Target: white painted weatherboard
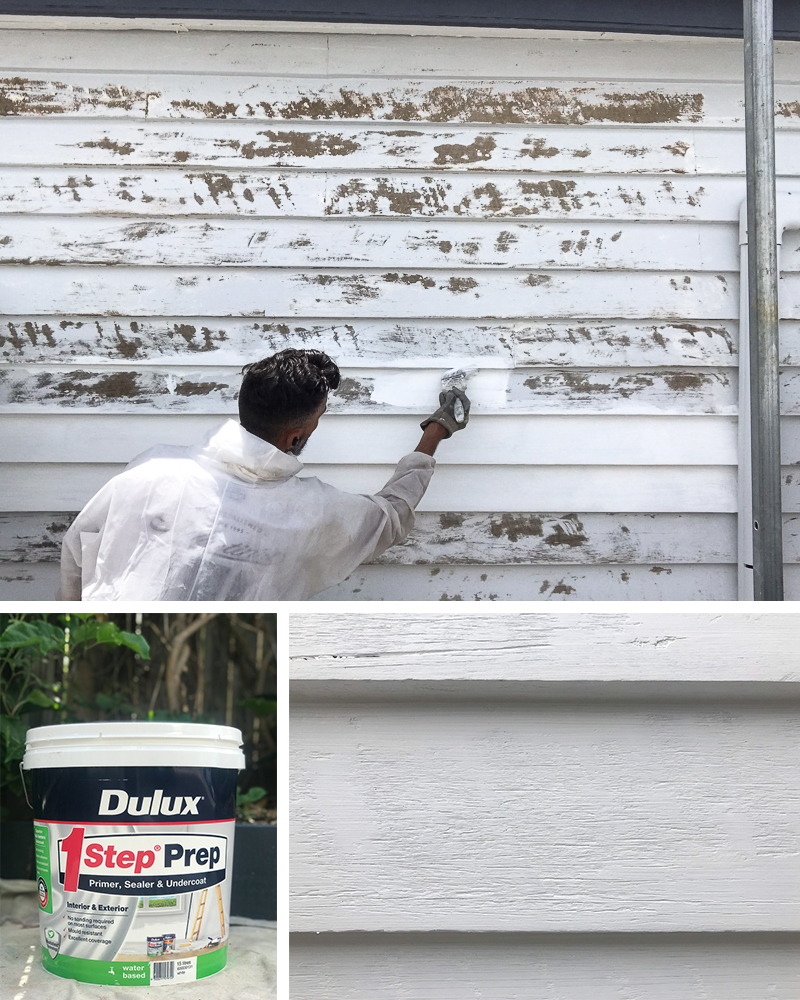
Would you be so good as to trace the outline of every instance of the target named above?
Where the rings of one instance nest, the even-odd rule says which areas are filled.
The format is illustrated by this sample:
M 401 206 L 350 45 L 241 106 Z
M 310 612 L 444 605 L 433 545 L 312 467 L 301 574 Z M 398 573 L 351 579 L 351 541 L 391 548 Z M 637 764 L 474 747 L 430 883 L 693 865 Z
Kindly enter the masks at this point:
M 307 30 L 75 30 L 41 29 L 0 27 L 0 90 L 4 140 L 0 154 L 0 462 L 1 597 L 52 597 L 58 542 L 75 511 L 128 460 L 153 443 L 190 443 L 235 410 L 240 366 L 286 346 L 323 348 L 341 364 L 345 380 L 307 453 L 309 472 L 349 490 L 375 491 L 416 441 L 418 422 L 434 405 L 441 370 L 470 359 L 481 368 L 470 387 L 474 418 L 467 432 L 440 447 L 438 468 L 410 543 L 363 567 L 320 599 L 724 599 L 736 597 L 735 563 L 738 270 L 738 210 L 745 193 L 741 43 L 734 40 L 547 32 L 463 37 Z M 800 233 L 788 233 L 783 248 L 781 343 L 787 595 L 800 598 L 800 474 Z M 776 149 L 779 191 L 800 189 L 797 44 L 776 42 Z
M 526 998 L 631 996 L 675 1000 L 792 997 L 800 981 L 800 693 L 800 615 L 507 615 L 294 615 L 290 620 L 291 995 L 298 1000 L 373 996 Z

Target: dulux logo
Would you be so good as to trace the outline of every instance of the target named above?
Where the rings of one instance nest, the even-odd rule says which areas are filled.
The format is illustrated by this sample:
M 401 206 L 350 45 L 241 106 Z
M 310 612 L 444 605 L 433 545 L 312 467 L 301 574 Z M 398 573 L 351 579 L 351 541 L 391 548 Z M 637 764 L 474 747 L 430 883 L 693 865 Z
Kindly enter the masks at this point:
M 164 796 L 163 789 L 156 789 L 151 796 L 142 797 L 130 796 L 125 790 L 107 789 L 102 791 L 98 815 L 119 815 L 126 812 L 132 816 L 157 816 L 198 815 L 197 805 L 201 797 Z

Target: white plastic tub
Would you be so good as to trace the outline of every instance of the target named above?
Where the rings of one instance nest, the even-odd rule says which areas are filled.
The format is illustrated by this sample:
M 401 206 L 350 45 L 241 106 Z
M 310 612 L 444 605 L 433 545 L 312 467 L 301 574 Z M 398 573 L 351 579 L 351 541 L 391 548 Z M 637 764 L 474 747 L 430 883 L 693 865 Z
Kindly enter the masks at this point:
M 191 983 L 220 971 L 226 965 L 237 776 L 245 764 L 239 729 L 208 725 L 153 722 L 124 722 L 40 727 L 29 731 L 23 768 L 31 773 L 43 965 L 49 973 L 87 983 L 142 986 Z M 163 937 L 174 941 L 173 950 L 164 953 Z

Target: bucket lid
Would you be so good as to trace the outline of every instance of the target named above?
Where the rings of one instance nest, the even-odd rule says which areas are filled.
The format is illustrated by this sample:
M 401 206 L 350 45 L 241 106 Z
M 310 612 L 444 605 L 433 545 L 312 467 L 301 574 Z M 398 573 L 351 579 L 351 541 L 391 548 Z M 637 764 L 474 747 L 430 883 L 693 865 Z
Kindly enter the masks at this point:
M 37 727 L 29 730 L 26 737 L 26 751 L 23 768 L 99 766 L 205 766 L 244 769 L 245 761 L 241 748 L 242 734 L 238 728 L 196 723 L 131 721 L 83 723 Z

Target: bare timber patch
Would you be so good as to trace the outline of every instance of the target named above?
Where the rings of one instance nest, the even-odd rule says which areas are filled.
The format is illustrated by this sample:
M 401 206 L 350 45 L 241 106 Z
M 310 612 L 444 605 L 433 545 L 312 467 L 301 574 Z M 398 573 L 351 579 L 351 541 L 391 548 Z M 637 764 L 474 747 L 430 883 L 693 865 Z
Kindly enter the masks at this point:
M 96 141 L 87 141 L 80 144 L 83 148 L 98 148 L 106 150 L 121 156 L 128 156 L 134 152 L 134 146 L 129 142 L 120 143 L 110 139 L 106 135 L 103 139 Z
M 460 144 L 441 144 L 433 147 L 437 155 L 434 161 L 435 165 L 453 165 L 480 162 L 491 160 L 491 153 L 497 147 L 494 138 L 478 136 L 470 145 Z
M 312 158 L 323 155 L 334 156 L 347 156 L 360 150 L 361 146 L 359 142 L 339 134 L 323 133 L 309 133 L 297 131 L 263 131 L 256 134 L 266 137 L 267 143 L 259 144 L 255 141 L 241 144 L 240 153 L 245 159 L 264 158 L 274 158 L 278 160 L 282 157 Z
M 0 79 L 0 116 L 37 116 L 57 114 L 76 114 L 89 109 L 93 111 L 101 110 L 135 112 L 146 115 L 149 100 L 161 96 L 156 92 L 137 90 L 114 84 L 101 87 L 83 87 L 55 80 L 30 79 L 22 77 L 9 77 Z
M 298 280 L 309 285 L 323 287 L 330 287 L 338 291 L 346 303 L 355 304 L 364 300 L 379 298 L 379 292 L 369 284 L 363 275 L 340 275 L 318 274 L 313 276 L 301 275 Z
M 587 87 L 570 88 L 521 86 L 510 90 L 500 89 L 488 83 L 476 86 L 445 85 L 424 89 L 414 86 L 369 92 L 357 89 L 320 87 L 288 100 L 262 101 L 256 105 L 267 118 L 287 120 L 366 120 L 451 122 L 505 124 L 541 124 L 578 125 L 596 122 L 643 124 L 701 122 L 704 116 L 703 94 L 650 89 L 630 92 Z M 172 105 L 201 111 L 200 103 L 183 101 Z M 239 114 L 248 115 L 253 106 L 246 105 Z M 215 104 L 207 115 L 219 117 Z

